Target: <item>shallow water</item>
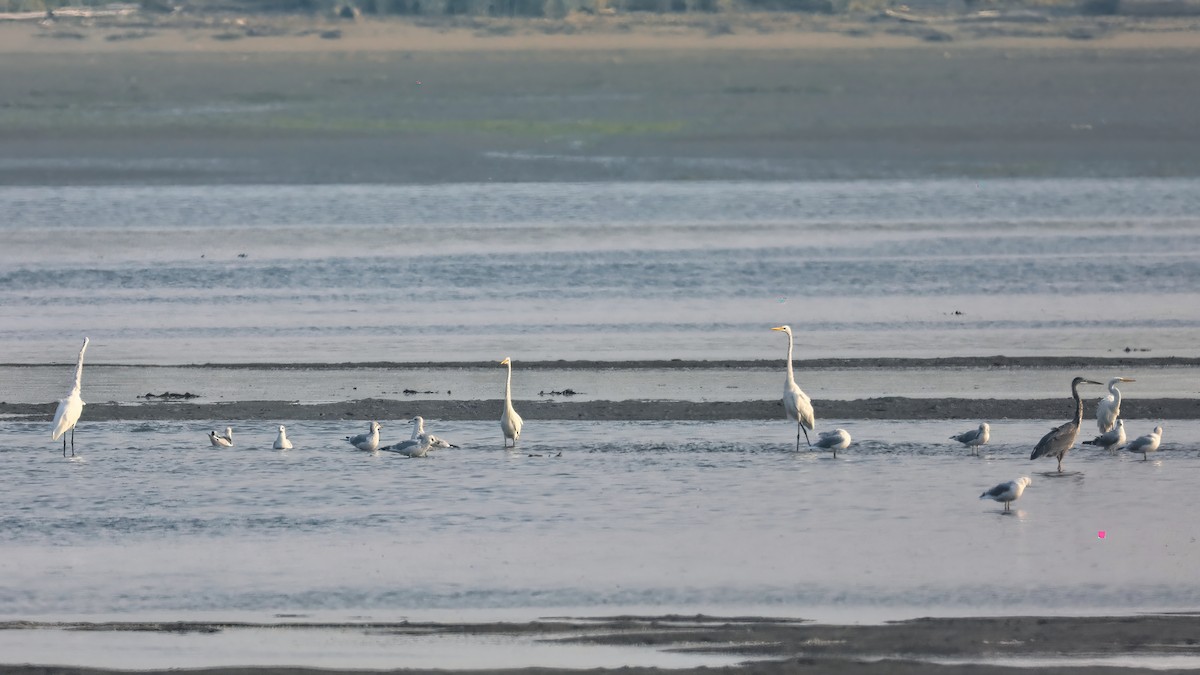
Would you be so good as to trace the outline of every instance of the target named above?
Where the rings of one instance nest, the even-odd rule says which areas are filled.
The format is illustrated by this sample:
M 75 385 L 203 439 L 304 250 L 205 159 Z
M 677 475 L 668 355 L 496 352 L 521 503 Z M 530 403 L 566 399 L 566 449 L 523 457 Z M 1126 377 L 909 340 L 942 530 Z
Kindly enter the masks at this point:
M 1193 179 L 1059 180 L 961 180 L 780 183 L 733 182 L 394 186 L 1 187 L 0 352 L 8 363 L 69 362 L 83 333 L 94 339 L 88 356 L 97 363 L 452 361 L 500 359 L 749 359 L 782 357 L 783 340 L 765 329 L 790 322 L 799 334 L 797 356 L 1114 355 L 1129 347 L 1158 355 L 1197 356 L 1200 328 L 1200 181 Z
M 296 450 L 273 451 L 271 424 L 234 422 L 236 448 L 213 449 L 204 437 L 212 423 L 89 423 L 77 436 L 78 458 L 64 459 L 46 445 L 46 423 L 0 422 L 0 471 L 8 486 L 0 495 L 0 618 L 39 619 L 241 618 L 267 622 L 282 613 L 318 620 L 382 620 L 614 614 L 624 611 L 743 613 L 867 621 L 935 614 L 1055 613 L 1098 614 L 1190 609 L 1200 604 L 1200 526 L 1189 509 L 1200 452 L 1188 439 L 1197 438 L 1200 422 L 1170 423 L 1162 451 L 1145 462 L 1138 456 L 1074 450 L 1059 477 L 1053 460 L 1029 461 L 1028 451 L 1050 424 L 1044 421 L 998 421 L 985 455 L 977 459 L 943 438 L 963 429 L 953 422 L 828 421 L 851 431 L 856 442 L 835 460 L 819 452 L 790 453 L 791 429 L 786 422 L 620 423 L 539 422 L 527 425 L 520 453 L 502 451 L 496 423 L 432 422 L 429 429 L 464 446 L 423 460 L 354 451 L 342 438 L 361 429 L 345 422 L 286 422 Z M 987 487 L 1024 474 L 1034 480 L 1010 516 L 996 503 L 976 499 Z M 1134 432 L 1148 431 L 1152 421 L 1129 420 Z

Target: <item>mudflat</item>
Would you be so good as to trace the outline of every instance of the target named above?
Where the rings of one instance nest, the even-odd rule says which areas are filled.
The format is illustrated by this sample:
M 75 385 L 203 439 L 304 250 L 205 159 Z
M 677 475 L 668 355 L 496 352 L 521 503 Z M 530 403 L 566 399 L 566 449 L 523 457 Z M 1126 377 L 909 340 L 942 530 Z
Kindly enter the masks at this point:
M 917 177 L 1200 176 L 1200 129 L 1194 123 L 1200 90 L 1193 86 L 1200 36 L 1187 21 L 1072 17 L 1038 21 L 948 21 L 914 24 L 894 20 L 722 15 L 702 18 L 625 17 L 548 20 L 394 20 L 330 23 L 327 19 L 237 16 L 104 22 L 0 23 L 0 140 L 6 149 L 0 170 L 2 184 L 438 183 L 487 181 L 794 180 Z

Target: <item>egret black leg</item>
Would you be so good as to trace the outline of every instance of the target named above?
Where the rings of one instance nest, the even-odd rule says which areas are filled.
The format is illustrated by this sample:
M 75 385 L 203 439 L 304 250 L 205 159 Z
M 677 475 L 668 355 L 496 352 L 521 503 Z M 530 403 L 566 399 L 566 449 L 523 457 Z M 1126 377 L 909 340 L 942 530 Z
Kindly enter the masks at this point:
M 73 426 L 71 430 L 71 455 L 75 457 L 74 438 L 74 431 L 75 427 Z
M 66 451 L 67 447 L 67 439 L 65 435 L 63 437 L 63 457 L 66 457 L 67 455 Z
M 799 430 L 803 431 L 806 443 L 811 449 L 812 445 L 808 437 L 806 428 L 804 428 L 802 424 L 798 424 Z

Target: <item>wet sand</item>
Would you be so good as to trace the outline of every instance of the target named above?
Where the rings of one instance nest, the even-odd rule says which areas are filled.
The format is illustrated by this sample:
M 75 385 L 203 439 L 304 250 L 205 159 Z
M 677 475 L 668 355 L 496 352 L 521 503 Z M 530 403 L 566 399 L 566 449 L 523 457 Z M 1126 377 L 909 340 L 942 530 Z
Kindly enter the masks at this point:
M 60 22 L 54 28 L 0 23 L 0 47 L 8 75 L 0 74 L 0 140 L 5 144 L 0 183 L 9 185 L 408 183 L 512 181 L 801 180 L 925 177 L 1200 176 L 1200 131 L 1191 112 L 1200 108 L 1200 89 L 1189 87 L 1200 52 L 1200 34 L 1187 21 L 1060 18 L 1040 24 L 995 21 L 985 30 L 956 24 L 950 41 L 929 41 L 920 26 L 869 19 L 843 22 L 781 16 L 615 19 L 611 22 L 393 21 L 344 25 L 337 40 L 322 39 L 291 19 L 218 17 L 205 24 L 128 26 Z M 138 38 L 110 39 L 130 31 L 146 33 Z M 240 40 L 214 37 L 241 32 Z
M 1147 615 L 1123 617 L 1082 617 L 928 618 L 874 625 L 821 625 L 795 620 L 754 617 L 723 618 L 700 616 L 620 617 L 592 619 L 549 619 L 528 623 L 447 624 L 429 623 L 363 624 L 126 623 L 50 623 L 12 622 L 0 625 L 0 630 L 128 631 L 206 636 L 217 632 L 262 629 L 308 631 L 355 628 L 378 635 L 412 636 L 463 635 L 480 636 L 517 635 L 565 641 L 583 646 L 628 645 L 717 654 L 734 654 L 745 658 L 743 665 L 720 669 L 724 672 L 764 673 L 836 673 L 841 675 L 887 673 L 1017 673 L 1031 670 L 996 663 L 1043 662 L 1036 672 L 1145 673 L 1198 672 L 1185 668 L 1167 670 L 1136 666 L 1138 658 L 1149 662 L 1162 657 L 1197 657 L 1200 615 Z M 4 672 L 22 674 L 132 672 L 112 669 L 7 665 Z M 296 667 L 201 668 L 187 672 L 220 674 L 330 672 Z M 592 672 L 652 673 L 664 670 L 633 667 L 616 669 L 588 669 Z M 484 669 L 471 672 L 550 673 L 556 669 L 529 668 L 504 670 Z M 1118 657 L 1129 667 L 1095 665 Z M 712 672 L 712 667 L 668 671 L 686 673 Z M 406 669 L 389 672 L 435 673 L 441 670 Z M 1092 665 L 1071 667 L 1073 659 Z M 381 672 L 347 669 L 338 672 Z

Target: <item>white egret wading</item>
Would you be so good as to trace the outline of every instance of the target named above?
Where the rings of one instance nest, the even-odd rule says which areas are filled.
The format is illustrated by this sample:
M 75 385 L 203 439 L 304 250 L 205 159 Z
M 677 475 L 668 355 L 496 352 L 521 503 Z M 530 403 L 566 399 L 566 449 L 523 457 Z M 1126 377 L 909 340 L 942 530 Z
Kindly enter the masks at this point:
M 1116 386 L 1119 383 L 1131 383 L 1137 380 L 1120 377 L 1116 377 L 1109 380 L 1107 384 L 1109 395 L 1098 400 L 1097 415 L 1097 424 L 1100 432 L 1104 433 L 1112 430 L 1119 416 L 1122 398 L 1122 394 Z
M 370 424 L 370 431 L 367 433 L 346 437 L 348 442 L 358 449 L 369 452 L 373 452 L 378 449 L 380 440 L 379 433 L 381 426 L 378 422 L 372 421 Z
M 991 499 L 995 501 L 1004 503 L 1004 511 L 1009 511 L 1011 502 L 1016 500 L 1021 497 L 1025 488 L 1032 483 L 1030 477 L 1021 477 L 1014 481 L 999 484 L 980 495 L 979 499 Z
M 506 365 L 508 370 L 506 382 L 504 410 L 500 422 L 504 438 L 504 446 L 508 447 L 507 440 L 513 441 L 511 446 L 515 448 L 520 437 L 523 424 L 523 420 L 513 407 L 511 394 L 512 364 L 510 357 L 505 357 L 499 365 Z
M 990 439 L 990 424 L 986 422 L 980 424 L 978 428 L 974 430 L 970 430 L 950 437 L 951 440 L 955 440 L 971 448 L 974 454 L 978 454 L 978 447 L 987 444 Z
M 413 429 L 410 440 L 417 440 L 422 434 L 426 434 L 423 417 L 417 416 L 412 419 Z M 458 448 L 459 446 L 452 444 L 445 440 L 433 434 L 428 434 L 431 448 Z
M 1098 385 L 1102 383 L 1076 376 L 1071 383 L 1072 394 L 1076 407 L 1076 413 L 1072 420 L 1052 430 L 1043 437 L 1036 446 L 1031 456 L 1031 461 L 1043 457 L 1055 457 L 1058 461 L 1058 472 L 1062 473 L 1062 460 L 1075 443 L 1083 417 L 1083 404 L 1077 389 L 1079 384 L 1094 384 Z
M 838 449 L 844 449 L 850 445 L 851 439 L 849 432 L 844 429 L 838 428 L 833 431 L 827 432 L 820 432 L 819 439 L 816 444 L 818 448 L 825 449 L 829 449 L 833 451 L 833 457 L 836 458 Z
M 1124 420 L 1118 419 L 1115 426 L 1109 431 L 1097 436 L 1092 440 L 1083 442 L 1084 445 L 1091 445 L 1099 447 L 1109 452 L 1113 452 L 1121 445 L 1125 443 L 1127 439 Z
M 285 450 L 293 448 L 293 445 L 286 435 L 285 426 L 281 425 L 278 428 L 278 434 L 273 444 L 273 449 Z
M 1160 445 L 1163 431 L 1163 427 L 1159 424 L 1151 434 L 1139 437 L 1128 444 L 1127 450 L 1134 453 L 1139 453 L 1143 454 L 1143 460 L 1147 460 L 1147 453 L 1157 452 Z
M 63 456 L 66 457 L 67 439 L 64 434 L 69 430 L 70 434 L 71 455 L 75 456 L 74 441 L 74 431 L 85 404 L 81 398 L 81 382 L 85 351 L 90 341 L 89 338 L 85 337 L 78 355 L 73 386 L 65 399 L 60 399 L 52 424 L 52 440 L 57 441 L 61 436 L 63 440 Z
M 209 438 L 211 445 L 215 447 L 231 447 L 233 444 L 232 431 L 231 427 L 227 427 L 223 435 L 219 435 L 214 431 L 210 431 Z
M 814 429 L 815 421 L 814 412 L 810 399 L 797 385 L 794 377 L 792 360 L 794 338 L 790 326 L 784 325 L 770 329 L 784 332 L 788 338 L 788 346 L 786 366 L 786 378 L 784 387 L 783 402 L 788 419 L 797 421 L 796 451 L 800 446 L 800 436 L 802 431 L 807 443 L 811 448 L 812 444 L 806 431 Z

